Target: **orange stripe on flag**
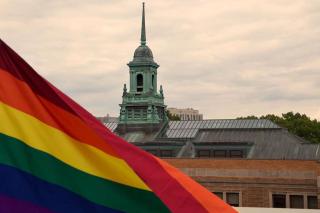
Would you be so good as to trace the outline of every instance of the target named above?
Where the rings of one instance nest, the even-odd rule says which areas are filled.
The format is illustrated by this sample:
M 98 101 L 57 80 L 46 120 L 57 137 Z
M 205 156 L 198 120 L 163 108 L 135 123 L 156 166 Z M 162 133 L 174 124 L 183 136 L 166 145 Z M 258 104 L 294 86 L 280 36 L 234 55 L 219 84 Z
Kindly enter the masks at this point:
M 1 101 L 30 115 L 53 127 L 58 129 L 64 132 L 70 136 L 84 143 L 94 146 L 99 149 L 100 149 L 109 154 L 119 158 L 119 155 L 115 152 L 113 148 L 99 137 L 78 117 L 53 104 L 42 97 L 35 94 L 26 83 L 16 78 L 9 73 L 5 71 L 0 68 L 0 77 L 1 81 L 6 82 L 5 84 L 0 84 L 0 101 Z
M 193 195 L 196 200 L 206 209 L 210 212 L 215 212 L 220 213 L 218 212 L 229 213 L 236 213 L 238 212 L 231 207 L 225 204 L 221 199 L 217 197 L 202 186 L 180 171 L 167 163 L 164 161 L 157 158 L 155 158 L 164 169 L 169 174 L 181 184 L 189 193 Z

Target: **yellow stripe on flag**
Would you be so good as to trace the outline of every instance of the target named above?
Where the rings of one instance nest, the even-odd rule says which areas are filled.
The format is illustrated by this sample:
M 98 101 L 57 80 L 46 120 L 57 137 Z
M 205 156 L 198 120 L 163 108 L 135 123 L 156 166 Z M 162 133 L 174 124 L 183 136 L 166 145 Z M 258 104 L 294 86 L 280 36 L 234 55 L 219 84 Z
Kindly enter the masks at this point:
M 81 143 L 59 130 L 47 125 L 36 118 L 0 102 L 0 116 L 1 120 L 0 125 L 0 132 L 7 135 L 18 139 L 30 146 L 34 148 L 47 153 L 62 161 L 67 164 L 84 172 L 106 179 L 133 187 L 150 191 L 149 187 L 145 184 L 127 164 L 124 160 L 115 157 L 107 154 L 96 148 L 87 144 Z

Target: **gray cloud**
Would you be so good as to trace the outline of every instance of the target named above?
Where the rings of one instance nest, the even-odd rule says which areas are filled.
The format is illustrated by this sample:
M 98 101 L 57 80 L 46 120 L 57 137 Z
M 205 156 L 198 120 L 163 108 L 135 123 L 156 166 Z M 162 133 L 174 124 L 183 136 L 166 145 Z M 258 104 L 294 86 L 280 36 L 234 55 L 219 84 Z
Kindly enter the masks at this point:
M 252 114 L 259 115 L 269 113 L 278 114 L 292 110 L 306 113 L 312 117 L 320 119 L 320 91 L 318 86 L 320 79 L 320 2 L 316 0 L 243 0 L 239 1 L 227 0 L 223 1 L 197 0 L 175 1 L 164 1 L 148 0 L 147 5 L 147 38 L 156 60 L 160 64 L 158 82 L 164 86 L 167 105 L 178 107 L 193 107 L 199 109 L 208 118 L 230 118 Z M 134 49 L 138 46 L 140 25 L 141 2 L 119 0 L 105 1 L 99 0 L 87 1 L 71 0 L 65 1 L 27 0 L 23 1 L 11 0 L 1 0 L 0 5 L 0 36 L 23 57 L 42 75 L 85 107 L 94 114 L 99 115 L 111 114 L 118 115 L 123 84 L 128 82 L 129 73 L 126 65 L 132 58 Z

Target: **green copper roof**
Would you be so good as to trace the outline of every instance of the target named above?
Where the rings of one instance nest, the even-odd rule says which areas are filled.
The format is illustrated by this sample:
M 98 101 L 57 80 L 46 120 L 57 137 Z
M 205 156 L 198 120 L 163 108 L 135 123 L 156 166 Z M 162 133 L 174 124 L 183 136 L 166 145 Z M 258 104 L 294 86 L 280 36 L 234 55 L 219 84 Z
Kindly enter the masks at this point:
M 158 67 L 159 65 L 154 62 L 153 58 L 153 54 L 151 50 L 146 44 L 146 37 L 145 18 L 145 5 L 143 2 L 142 16 L 141 33 L 140 42 L 140 46 L 135 49 L 133 60 L 127 65 L 131 66 L 150 65 L 155 66 L 153 67 Z
M 134 53 L 134 57 L 135 59 L 138 58 L 147 58 L 153 61 L 153 54 L 151 50 L 148 46 L 144 45 L 139 46 L 137 49 L 136 49 Z

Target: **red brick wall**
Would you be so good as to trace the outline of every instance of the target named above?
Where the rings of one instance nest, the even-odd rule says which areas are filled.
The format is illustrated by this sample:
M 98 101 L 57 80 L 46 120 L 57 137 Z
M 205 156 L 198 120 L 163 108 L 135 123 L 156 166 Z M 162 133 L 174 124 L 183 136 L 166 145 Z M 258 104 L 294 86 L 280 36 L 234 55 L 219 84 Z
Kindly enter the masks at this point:
M 271 199 L 271 194 L 276 192 L 290 194 L 314 195 L 318 195 L 319 206 L 320 208 L 320 188 L 317 182 L 317 177 L 320 181 L 320 163 L 316 161 L 290 160 L 260 160 L 238 159 L 223 159 L 219 160 L 211 159 L 165 159 L 167 162 L 180 169 L 211 191 L 228 192 L 236 191 L 241 193 L 241 202 L 242 206 L 251 207 L 268 207 L 272 204 Z

